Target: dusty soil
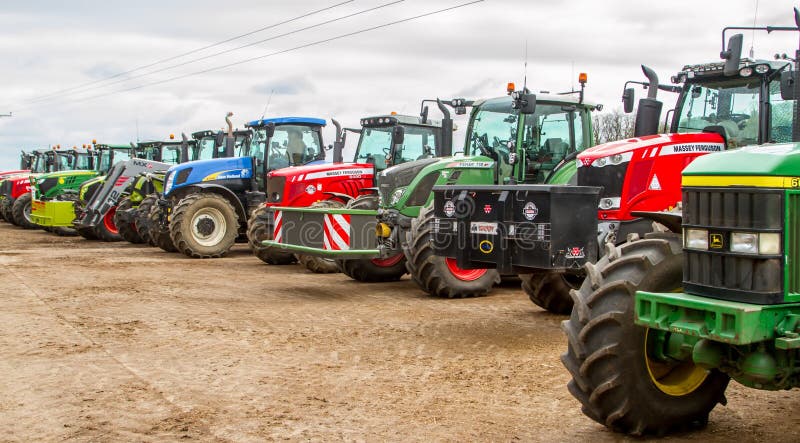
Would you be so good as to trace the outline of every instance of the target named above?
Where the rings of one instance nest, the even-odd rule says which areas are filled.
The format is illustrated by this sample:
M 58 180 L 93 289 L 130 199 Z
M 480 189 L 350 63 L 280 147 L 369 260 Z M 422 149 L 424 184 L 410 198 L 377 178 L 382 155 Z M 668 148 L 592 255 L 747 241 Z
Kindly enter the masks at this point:
M 569 377 L 558 360 L 566 345 L 558 324 L 564 319 L 535 308 L 513 283 L 484 298 L 444 301 L 427 297 L 408 278 L 393 284 L 359 284 L 342 275 L 312 275 L 297 266 L 276 267 L 264 265 L 240 245 L 226 259 L 202 261 L 126 243 L 109 244 L 55 236 L 43 231 L 25 231 L 0 222 L 0 430 L 0 440 L 23 441 L 61 440 L 142 441 L 200 440 L 241 441 L 285 440 L 617 441 L 626 439 L 585 418 L 565 387 Z M 673 437 L 669 440 L 724 441 L 763 440 L 798 440 L 800 396 L 792 392 L 761 392 L 731 384 L 727 406 L 717 406 L 706 430 Z

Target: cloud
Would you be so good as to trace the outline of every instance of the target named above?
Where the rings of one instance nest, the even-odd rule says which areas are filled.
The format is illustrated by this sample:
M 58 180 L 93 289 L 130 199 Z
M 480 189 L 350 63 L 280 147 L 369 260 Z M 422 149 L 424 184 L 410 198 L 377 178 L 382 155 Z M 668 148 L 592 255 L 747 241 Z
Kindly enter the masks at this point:
M 279 95 L 313 94 L 317 91 L 314 85 L 307 76 L 301 75 L 299 76 L 294 76 L 281 78 L 258 84 L 250 88 L 254 93 L 269 96 L 270 94 Z
M 123 144 L 138 138 L 159 138 L 200 129 L 222 127 L 226 111 L 234 111 L 236 125 L 261 116 L 269 94 L 274 90 L 268 114 L 334 117 L 347 126 L 355 126 L 361 117 L 395 111 L 416 115 L 422 98 L 443 97 L 483 98 L 505 94 L 506 82 L 522 83 L 526 40 L 528 45 L 528 85 L 533 90 L 569 90 L 579 72 L 588 72 L 587 100 L 605 104 L 607 109 L 619 108 L 623 82 L 643 79 L 639 64 L 648 64 L 665 80 L 686 64 L 718 60 L 721 28 L 728 25 L 751 26 L 755 4 L 752 0 L 713 2 L 675 0 L 667 4 L 618 0 L 557 2 L 521 0 L 488 0 L 476 5 L 198 75 L 165 81 L 240 60 L 274 53 L 460 3 L 460 0 L 408 0 L 390 7 L 172 69 L 106 87 L 100 87 L 31 106 L 30 99 L 176 55 L 333 4 L 331 0 L 290 1 L 234 0 L 226 2 L 164 1 L 115 2 L 42 0 L 38 2 L 6 2 L 0 20 L 5 38 L 0 39 L 0 56 L 5 62 L 0 74 L 0 113 L 14 111 L 14 118 L 0 118 L 0 169 L 15 165 L 18 149 L 52 144 L 79 145 L 93 138 Z M 203 56 L 383 4 L 387 0 L 357 0 L 317 15 L 268 30 L 195 54 Z M 792 53 L 797 46 L 796 33 L 755 33 L 756 54 L 766 58 L 777 52 Z M 759 4 L 758 24 L 792 25 L 792 0 L 775 0 Z M 155 82 L 164 83 L 125 92 L 121 90 Z M 748 50 L 754 34 L 745 33 L 744 47 Z M 325 139 L 333 140 L 332 128 L 326 129 Z

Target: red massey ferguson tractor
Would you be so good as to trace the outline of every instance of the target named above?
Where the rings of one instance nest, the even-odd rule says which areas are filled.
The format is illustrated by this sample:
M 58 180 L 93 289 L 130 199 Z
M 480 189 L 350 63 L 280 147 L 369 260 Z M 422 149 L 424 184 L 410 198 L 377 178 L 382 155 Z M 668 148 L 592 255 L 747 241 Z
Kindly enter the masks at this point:
M 639 100 L 634 137 L 596 146 L 580 152 L 575 160 L 577 164 L 576 185 L 601 188 L 597 211 L 597 241 L 588 246 L 591 250 L 577 252 L 581 259 L 599 258 L 608 244 L 617 246 L 632 235 L 644 236 L 653 231 L 653 215 L 642 216 L 646 213 L 672 210 L 681 200 L 681 171 L 698 157 L 710 153 L 788 137 L 780 134 L 768 137 L 764 128 L 768 121 L 764 116 L 769 113 L 775 126 L 786 117 L 785 106 L 772 104 L 770 112 L 763 109 L 765 96 L 776 94 L 777 83 L 772 80 L 787 68 L 788 62 L 742 60 L 741 70 L 732 75 L 723 75 L 724 63 L 718 62 L 685 66 L 673 79 L 674 85 L 660 85 L 654 71 L 642 66 L 649 82 L 638 82 L 648 90 L 648 97 Z M 503 258 L 495 261 L 490 254 L 479 251 L 473 254 L 466 248 L 457 259 L 459 267 L 468 268 L 502 267 L 497 263 L 506 263 L 521 275 L 523 288 L 533 303 L 551 312 L 569 314 L 573 305 L 570 290 L 579 288 L 587 275 L 576 259 L 569 262 L 574 266 L 551 266 L 543 267 L 526 265 L 524 248 L 508 248 Z M 658 90 L 680 93 L 667 134 L 657 134 L 662 105 L 656 98 Z M 623 97 L 626 112 L 633 109 L 633 89 L 626 87 Z M 542 216 L 523 219 L 543 226 L 559 220 L 542 221 Z M 456 256 L 458 251 L 442 248 L 439 255 Z M 669 227 L 670 219 L 665 216 L 661 223 Z M 483 190 L 478 193 L 496 193 L 501 191 Z
M 449 153 L 450 142 L 442 140 L 442 122 L 427 119 L 427 107 L 422 117 L 392 114 L 361 118 L 361 128 L 344 130 L 334 121 L 337 128 L 337 140 L 334 150 L 333 164 L 316 164 L 279 169 L 269 172 L 266 187 L 266 202 L 253 212 L 248 223 L 248 239 L 252 250 L 257 257 L 268 264 L 279 265 L 298 261 L 312 272 L 321 273 L 340 272 L 335 260 L 315 256 L 296 254 L 285 249 L 261 245 L 263 240 L 272 240 L 275 232 L 280 232 L 282 219 L 274 220 L 269 207 L 276 206 L 331 208 L 343 207 L 351 200 L 374 190 L 376 174 L 387 167 L 428 156 L 433 157 Z M 347 131 L 359 134 L 359 142 L 352 162 L 343 162 L 343 151 Z M 447 128 L 452 132 L 452 120 L 446 117 Z M 308 230 L 321 229 L 312 224 L 304 228 Z

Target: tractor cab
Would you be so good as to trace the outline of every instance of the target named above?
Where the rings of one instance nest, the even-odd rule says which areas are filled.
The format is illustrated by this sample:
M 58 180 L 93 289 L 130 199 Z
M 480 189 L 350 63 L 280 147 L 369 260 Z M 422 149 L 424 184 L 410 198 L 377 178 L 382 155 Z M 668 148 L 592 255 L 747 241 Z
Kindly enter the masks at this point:
M 444 150 L 444 144 L 441 121 L 426 119 L 416 116 L 392 114 L 364 118 L 360 121 L 362 128 L 356 132 L 360 134 L 353 162 L 373 164 L 376 172 L 382 171 L 388 167 L 417 160 L 444 156 L 449 155 L 450 145 Z
M 584 102 L 579 98 L 563 95 L 537 94 L 533 100 L 535 104 L 531 113 L 521 113 L 511 96 L 489 99 L 475 102 L 469 126 L 465 149 L 466 155 L 489 157 L 497 162 L 498 184 L 517 183 L 541 183 L 567 158 L 593 145 L 591 125 L 591 112 L 596 106 Z
M 129 145 L 121 145 L 97 144 L 93 143 L 93 149 L 96 150 L 98 159 L 95 170 L 104 175 L 116 163 L 122 161 L 126 161 L 133 157 L 135 153 L 133 148 Z

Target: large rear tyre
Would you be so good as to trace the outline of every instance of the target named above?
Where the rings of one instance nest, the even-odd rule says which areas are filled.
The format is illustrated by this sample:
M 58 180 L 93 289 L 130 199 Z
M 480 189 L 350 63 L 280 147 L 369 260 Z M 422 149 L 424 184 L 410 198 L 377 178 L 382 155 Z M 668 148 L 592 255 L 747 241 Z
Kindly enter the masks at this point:
M 227 254 L 235 242 L 238 235 L 239 227 L 238 216 L 234 208 L 228 200 L 219 195 L 211 193 L 198 193 L 188 195 L 178 202 L 174 209 L 170 226 L 170 235 L 176 248 L 185 255 L 192 258 L 220 258 Z
M 340 271 L 335 260 L 331 259 L 307 255 L 298 255 L 298 260 L 300 264 L 310 271 L 316 273 L 336 273 Z M 309 207 L 313 208 L 342 208 L 344 204 L 336 200 L 328 200 L 316 202 Z
M 157 204 L 154 204 L 151 209 L 148 215 L 148 235 L 151 241 L 159 248 L 167 252 L 178 252 L 171 238 L 168 224 L 162 223 L 162 218 L 163 216 L 161 207 Z
M 405 258 L 401 252 L 396 255 L 385 259 L 362 259 L 336 260 L 337 265 L 341 272 L 350 277 L 358 281 L 365 282 L 385 282 L 398 280 L 406 273 Z M 374 194 L 366 194 L 352 200 L 347 203 L 346 208 L 374 210 L 378 208 L 378 196 Z
M 250 248 L 254 255 L 264 262 L 273 265 L 285 265 L 295 263 L 297 259 L 294 253 L 276 247 L 264 246 L 261 242 L 273 239 L 274 225 L 266 205 L 261 205 L 253 211 L 248 221 L 247 237 Z
M 115 211 L 114 220 L 113 220 L 118 230 L 119 235 L 125 240 L 131 243 L 138 244 L 144 243 L 144 241 L 137 230 L 134 222 L 126 222 L 117 215 L 124 211 L 130 210 L 133 207 L 129 197 L 125 197 L 119 201 Z
M 10 198 L 11 197 L 7 197 L 0 200 L 0 212 L 2 212 L 3 219 L 11 224 L 15 224 L 13 217 L 12 206 L 13 208 L 14 199 Z
M 475 269 L 469 270 L 461 269 L 456 265 L 455 260 L 435 255 L 432 246 L 432 237 L 434 221 L 433 206 L 429 205 L 421 209 L 418 217 L 411 222 L 411 228 L 407 234 L 407 238 L 405 251 L 407 268 L 413 279 L 420 287 L 432 296 L 454 298 L 481 296 L 488 294 L 494 285 L 499 284 L 501 280 L 499 273 L 494 269 Z
M 152 207 L 156 205 L 158 197 L 152 194 L 145 197 L 140 203 L 135 214 L 134 225 L 143 242 L 148 244 L 151 246 L 157 246 L 157 245 L 150 235 L 149 222 L 149 214 L 152 209 Z
M 728 376 L 716 370 L 707 371 L 686 360 L 682 361 L 663 357 L 669 334 L 633 324 L 634 298 L 636 291 L 670 292 L 682 288 L 681 238 L 677 234 L 650 234 L 643 240 L 634 240 L 613 248 L 595 265 L 586 264 L 587 277 L 580 289 L 571 292 L 575 304 L 570 319 L 561 324 L 568 338 L 568 351 L 560 358 L 573 377 L 568 386 L 569 391 L 582 405 L 583 412 L 592 419 L 616 431 L 635 435 L 667 433 L 689 427 L 705 426 L 710 412 L 717 403 L 725 403 L 724 392 L 729 380 Z
M 31 212 L 32 196 L 30 192 L 20 195 L 14 202 L 12 208 L 12 215 L 15 225 L 19 226 L 25 229 L 40 229 L 40 226 L 32 222 L 31 217 Z
M 529 297 L 532 302 L 538 306 L 552 313 L 567 315 L 572 311 L 573 302 L 570 296 L 570 290 L 575 289 L 579 289 L 584 279 L 583 273 L 568 272 L 546 271 L 542 270 L 531 274 L 520 274 L 519 276 L 522 282 L 522 289 Z

